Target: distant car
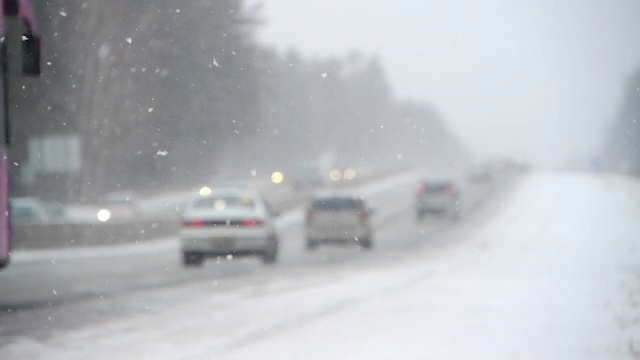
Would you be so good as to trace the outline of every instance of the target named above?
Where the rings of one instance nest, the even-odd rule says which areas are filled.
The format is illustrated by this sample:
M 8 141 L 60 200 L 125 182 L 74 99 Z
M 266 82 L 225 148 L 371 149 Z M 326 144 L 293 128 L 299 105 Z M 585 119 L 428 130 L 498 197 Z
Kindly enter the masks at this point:
M 459 194 L 456 185 L 451 181 L 437 181 L 423 180 L 418 186 L 415 197 L 416 215 L 418 220 L 422 219 L 425 215 L 433 215 L 446 217 L 453 221 L 457 221 L 460 215 L 459 206 Z
M 362 197 L 347 195 L 319 195 L 312 199 L 306 213 L 306 248 L 311 251 L 323 244 L 355 244 L 365 249 L 370 249 L 373 245 L 373 235 L 371 223 L 371 216 L 374 211 Z
M 484 182 L 488 182 L 493 180 L 493 170 L 488 167 L 478 167 L 474 169 L 472 169 L 469 173 L 468 178 L 470 182 L 480 183 Z
M 478 165 L 472 168 L 469 172 L 467 177 L 470 182 L 477 183 L 483 183 L 492 181 L 494 178 L 494 171 L 493 167 L 487 164 L 482 165 Z
M 246 189 L 232 189 L 214 189 L 206 196 L 202 196 L 194 200 L 186 209 L 183 216 L 180 235 L 181 239 L 181 249 L 184 266 L 200 266 L 206 257 L 233 256 L 259 256 L 265 264 L 276 263 L 279 246 L 279 240 L 273 224 L 272 214 L 267 204 L 257 192 Z
M 49 215 L 45 206 L 39 199 L 31 197 L 20 197 L 18 198 L 11 198 L 10 203 L 11 219 L 13 224 L 17 224 L 21 225 L 26 224 L 41 224 L 49 222 Z
M 100 221 L 119 222 L 125 222 L 138 221 L 141 217 L 141 213 L 138 194 L 132 191 L 115 191 L 105 195 L 99 199 L 99 204 L 101 208 L 97 216 Z

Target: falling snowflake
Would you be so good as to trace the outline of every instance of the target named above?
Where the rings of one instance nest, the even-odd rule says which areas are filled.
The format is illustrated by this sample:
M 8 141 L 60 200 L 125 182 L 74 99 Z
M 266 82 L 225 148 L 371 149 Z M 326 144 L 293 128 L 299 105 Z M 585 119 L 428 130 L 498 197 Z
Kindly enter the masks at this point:
M 161 156 L 166 156 L 168 155 L 168 151 L 164 150 L 158 150 L 156 154 L 156 155 Z
M 154 110 L 153 106 L 152 108 L 151 106 L 148 110 L 149 113 L 153 112 Z
M 321 75 L 322 78 L 326 78 L 328 75 L 328 73 L 327 72 L 323 72 Z
M 132 39 L 133 38 L 129 37 L 125 39 L 127 43 L 131 44 L 132 43 Z
M 213 59 L 213 64 L 215 67 L 219 67 L 219 64 L 218 64 L 216 59 L 214 57 Z
M 60 11 L 59 14 L 64 17 L 67 17 L 68 14 L 64 11 Z

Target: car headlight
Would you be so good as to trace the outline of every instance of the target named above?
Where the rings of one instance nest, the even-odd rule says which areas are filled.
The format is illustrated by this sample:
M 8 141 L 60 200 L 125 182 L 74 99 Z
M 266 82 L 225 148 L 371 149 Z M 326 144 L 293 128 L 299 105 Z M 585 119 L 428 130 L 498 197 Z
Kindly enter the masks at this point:
M 342 179 L 343 175 L 341 171 L 337 169 L 333 169 L 329 174 L 329 176 L 330 180 L 336 182 Z
M 281 184 L 284 180 L 284 176 L 282 172 L 278 171 L 275 172 L 271 174 L 271 181 L 275 184 Z
M 205 197 L 207 197 L 211 195 L 212 194 L 212 190 L 211 188 L 207 186 L 203 186 L 199 191 L 199 195 Z
M 350 168 L 346 170 L 345 170 L 343 174 L 343 178 L 350 181 L 355 179 L 357 174 L 355 169 Z
M 105 209 L 102 209 L 97 212 L 97 219 L 101 222 L 106 222 L 111 219 L 111 213 L 109 210 Z

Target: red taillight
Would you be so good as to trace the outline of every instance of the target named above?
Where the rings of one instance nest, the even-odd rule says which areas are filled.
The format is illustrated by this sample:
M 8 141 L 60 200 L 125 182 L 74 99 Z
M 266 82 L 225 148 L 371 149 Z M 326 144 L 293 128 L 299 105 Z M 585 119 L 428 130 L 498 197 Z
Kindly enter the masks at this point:
M 314 211 L 312 209 L 308 209 L 306 213 L 306 220 L 308 221 L 312 220 L 312 219 L 314 215 Z
M 455 185 L 454 187 L 452 184 L 448 184 L 445 189 L 446 193 L 449 195 L 455 195 L 456 193 Z
M 192 220 L 194 221 L 189 221 L 183 222 L 183 226 L 185 227 L 200 228 L 204 226 L 204 222 L 199 220 Z
M 368 218 L 368 212 L 366 210 L 362 210 L 358 212 L 359 217 L 361 222 L 366 222 Z
M 262 224 L 264 224 L 262 220 L 246 220 L 242 222 L 242 226 L 247 227 L 259 227 L 264 225 Z
M 426 184 L 420 184 L 418 187 L 417 193 L 421 195 L 426 193 L 427 192 L 427 188 Z

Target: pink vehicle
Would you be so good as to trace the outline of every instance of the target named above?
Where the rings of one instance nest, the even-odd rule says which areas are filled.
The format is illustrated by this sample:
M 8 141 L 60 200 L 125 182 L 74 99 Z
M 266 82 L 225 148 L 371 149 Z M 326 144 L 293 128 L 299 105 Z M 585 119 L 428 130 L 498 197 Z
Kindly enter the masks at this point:
M 29 0 L 1 0 L 0 13 L 0 30 L 3 41 L 0 45 L 0 87 L 2 94 L 0 94 L 0 143 L 0 269 L 8 265 L 11 247 L 11 221 L 9 205 L 9 167 L 8 150 L 10 143 L 10 126 L 8 96 L 9 77 L 8 72 L 7 46 L 10 42 L 5 39 L 8 33 L 6 18 L 18 16 L 23 24 L 22 35 L 21 66 L 23 76 L 37 76 L 41 74 L 41 59 L 40 38 L 37 32 L 34 9 Z

